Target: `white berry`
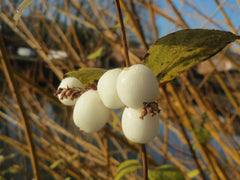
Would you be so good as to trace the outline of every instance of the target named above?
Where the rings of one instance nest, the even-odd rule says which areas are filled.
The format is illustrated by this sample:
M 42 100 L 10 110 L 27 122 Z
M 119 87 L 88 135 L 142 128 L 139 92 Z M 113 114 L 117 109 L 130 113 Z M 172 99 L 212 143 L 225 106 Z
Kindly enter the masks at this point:
M 148 114 L 142 119 L 138 118 L 141 116 L 141 109 L 124 108 L 126 109 L 123 111 L 122 120 L 122 126 L 123 132 L 127 139 L 128 139 L 133 142 L 143 144 L 147 143 L 153 139 L 158 133 L 159 127 L 158 113 L 152 117 L 150 116 L 152 115 Z
M 106 123 L 109 120 L 110 116 L 110 109 L 104 106 L 97 91 L 93 90 L 89 90 L 80 96 L 75 105 L 73 112 L 73 118 L 75 125 L 81 129 L 82 130 L 88 133 L 92 133 L 97 131 L 101 129 Z
M 117 79 L 116 87 L 118 95 L 123 103 L 127 106 L 133 108 L 142 108 L 143 104 L 143 102 L 152 102 L 156 100 L 158 96 L 159 92 L 158 82 L 155 76 L 151 70 L 146 66 L 141 64 L 138 64 L 122 70 Z
M 116 68 L 116 69 L 109 70 L 102 75 L 98 82 L 97 89 L 103 102 L 105 106 L 111 109 L 119 109 L 123 107 L 124 107 L 124 105 L 118 96 L 116 88 L 116 80 L 118 76 L 122 70 L 120 68 Z
M 76 88 L 80 90 L 81 89 L 85 87 L 83 85 L 77 78 L 73 77 L 66 77 L 68 78 L 64 78 L 61 82 L 58 88 L 58 89 L 63 88 L 63 89 L 72 88 Z M 71 99 L 73 94 L 72 94 L 69 96 L 65 98 L 66 97 L 62 98 L 61 99 L 61 94 L 58 94 L 58 98 L 63 104 L 68 106 L 72 106 L 76 103 L 77 99 L 78 98 L 72 99 Z

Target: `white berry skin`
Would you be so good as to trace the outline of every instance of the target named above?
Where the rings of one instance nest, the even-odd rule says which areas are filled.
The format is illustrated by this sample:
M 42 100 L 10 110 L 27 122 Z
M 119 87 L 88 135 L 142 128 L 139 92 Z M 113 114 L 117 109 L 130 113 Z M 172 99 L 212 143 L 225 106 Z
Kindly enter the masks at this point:
M 80 128 L 80 130 L 82 130 L 88 133 L 92 133 L 97 131 L 101 129 L 106 123 L 109 120 L 110 116 L 110 109 L 104 106 L 97 91 L 93 90 L 89 90 L 80 96 L 75 105 L 73 112 L 73 120 L 76 126 Z
M 117 79 L 116 88 L 119 96 L 122 102 L 127 106 L 133 108 L 142 108 L 143 106 L 143 102 L 152 102 L 156 100 L 159 94 L 159 89 L 158 82 L 155 76 L 151 70 L 147 66 L 140 64 L 138 64 L 122 70 Z
M 83 84 L 76 78 L 74 77 L 66 77 L 68 78 L 64 78 L 61 82 L 58 88 L 58 89 L 61 88 L 68 88 L 66 87 L 72 88 L 76 87 L 77 88 L 84 88 Z M 65 105 L 69 106 L 73 106 L 76 103 L 77 99 L 71 100 L 72 95 L 66 98 L 61 99 L 61 93 L 60 95 L 59 93 L 58 98 L 61 102 L 62 103 Z
M 105 106 L 111 109 L 119 109 L 125 106 L 120 99 L 117 93 L 116 86 L 116 80 L 118 76 L 122 70 L 120 68 L 116 68 L 116 69 L 109 70 L 102 75 L 98 82 L 97 89 L 102 100 Z
M 133 142 L 143 144 L 150 142 L 158 133 L 159 127 L 158 113 L 156 113 L 152 118 L 150 114 L 148 114 L 142 119 L 138 118 L 141 116 L 141 109 L 139 109 L 125 108 L 123 112 L 122 119 L 122 128 L 123 132 L 127 139 L 128 139 Z

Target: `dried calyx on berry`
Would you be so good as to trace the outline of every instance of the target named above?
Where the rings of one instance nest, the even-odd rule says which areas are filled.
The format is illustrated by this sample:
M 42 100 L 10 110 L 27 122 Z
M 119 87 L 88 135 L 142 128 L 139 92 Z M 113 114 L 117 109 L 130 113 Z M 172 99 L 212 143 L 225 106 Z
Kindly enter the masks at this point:
M 62 80 L 55 94 L 53 95 L 57 96 L 60 101 L 65 105 L 69 106 L 73 106 L 76 102 L 76 100 L 87 90 L 84 90 L 84 86 L 83 85 L 77 78 L 73 77 L 67 77 Z
M 141 116 L 138 118 L 142 119 L 148 114 L 150 114 L 151 118 L 152 117 L 160 113 L 160 109 L 158 107 L 158 103 L 156 102 L 152 102 L 148 103 L 144 102 L 143 104 L 144 106 L 142 110 L 141 111 Z
M 133 142 L 143 144 L 150 142 L 158 133 L 159 127 L 159 117 L 157 112 L 154 116 L 149 115 L 151 114 L 146 114 L 141 120 L 140 118 L 142 109 L 138 109 L 128 108 L 126 107 L 123 112 L 122 117 L 122 126 L 123 132 L 126 138 Z

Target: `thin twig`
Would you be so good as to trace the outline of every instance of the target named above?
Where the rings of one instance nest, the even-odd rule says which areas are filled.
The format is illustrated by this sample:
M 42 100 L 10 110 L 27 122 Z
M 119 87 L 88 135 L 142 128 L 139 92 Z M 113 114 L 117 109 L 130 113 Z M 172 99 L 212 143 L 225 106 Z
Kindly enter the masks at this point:
M 127 68 L 130 65 L 129 60 L 128 49 L 126 39 L 125 31 L 123 21 L 121 10 L 119 2 L 119 0 L 115 0 L 116 7 L 118 14 L 120 25 L 122 38 L 123 50 L 124 48 L 125 64 Z M 146 180 L 148 179 L 148 171 L 147 154 L 145 144 L 141 144 L 142 156 L 143 172 L 143 179 Z
M 129 61 L 128 49 L 127 44 L 125 32 L 123 21 L 121 10 L 119 2 L 119 0 L 115 0 L 115 3 L 118 15 L 120 26 L 121 30 L 122 42 L 124 51 L 125 61 L 125 66 L 128 67 L 129 67 L 130 64 Z
M 203 170 L 202 169 L 201 165 L 199 164 L 198 159 L 195 152 L 192 147 L 191 144 L 190 140 L 185 129 L 184 128 L 183 124 L 179 121 L 180 118 L 176 112 L 174 108 L 173 108 L 168 95 L 166 89 L 165 85 L 163 88 L 162 88 L 168 104 L 176 120 L 177 119 L 179 120 L 176 122 L 179 126 L 186 141 L 188 145 L 188 147 L 191 153 L 198 170 L 199 170 L 199 171 L 201 178 L 205 180 L 206 178 L 206 177 Z
M 155 17 L 155 13 L 153 11 L 152 4 L 151 0 L 149 0 L 147 1 L 148 5 L 148 9 L 151 22 L 153 30 L 154 36 L 154 38 L 155 42 L 158 38 L 158 32 L 155 20 L 156 20 Z
M 9 87 L 15 98 L 19 106 L 19 111 L 22 122 L 24 129 L 28 146 L 28 147 L 30 154 L 30 158 L 31 160 L 34 177 L 35 180 L 39 180 L 40 178 L 39 168 L 38 164 L 37 157 L 33 140 L 30 126 L 25 109 L 22 101 L 21 96 L 16 83 L 15 80 L 11 66 L 11 65 L 8 59 L 7 54 L 4 43 L 2 37 L 1 33 L 0 36 L 0 57 L 5 75 L 7 79 L 9 86 Z
M 68 7 L 69 0 L 65 0 L 64 3 L 66 11 L 67 16 L 69 21 L 69 25 L 72 32 L 73 38 L 78 49 L 80 54 L 79 56 L 80 56 L 81 61 L 86 62 L 84 49 L 82 45 L 80 43 L 78 39 L 77 34 L 73 25 L 71 16 L 69 10 L 69 5 Z

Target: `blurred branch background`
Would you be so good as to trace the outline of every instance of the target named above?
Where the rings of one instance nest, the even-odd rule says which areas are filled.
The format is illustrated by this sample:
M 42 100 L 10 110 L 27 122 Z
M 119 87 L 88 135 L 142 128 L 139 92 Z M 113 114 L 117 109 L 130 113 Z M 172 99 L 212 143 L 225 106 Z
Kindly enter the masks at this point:
M 74 125 L 72 119 L 72 107 L 64 107 L 53 95 L 64 73 L 84 67 L 99 67 L 108 69 L 124 66 L 123 50 L 121 44 L 120 30 L 114 1 L 84 0 L 34 0 L 16 25 L 13 16 L 20 2 L 15 0 L 2 0 L 0 4 L 0 28 L 9 60 L 14 71 L 14 75 L 30 125 L 40 171 L 40 179 L 113 179 L 119 164 L 128 159 L 140 159 L 140 147 L 126 140 L 122 134 L 120 121 L 121 111 L 112 111 L 112 119 L 102 131 L 94 134 L 86 134 L 78 130 Z M 239 40 L 226 48 L 211 59 L 204 62 L 184 73 L 161 89 L 159 100 L 161 111 L 161 126 L 158 136 L 147 147 L 150 169 L 163 164 L 170 164 L 182 171 L 187 179 L 203 179 L 198 173 L 191 176 L 198 168 L 194 162 L 193 158 L 198 161 L 206 176 L 210 179 L 240 179 L 240 73 L 240 55 Z M 230 31 L 239 35 L 240 25 L 240 5 L 238 0 L 180 0 L 168 0 L 162 1 L 152 0 L 120 0 L 127 37 L 131 64 L 141 63 L 147 49 L 159 38 L 167 34 L 181 29 L 194 28 L 216 29 Z M 26 142 L 26 135 L 23 130 L 22 119 L 19 109 L 19 105 L 10 89 L 3 71 L 3 64 L 0 65 L 0 179 L 32 179 L 33 175 L 30 160 L 31 155 Z M 141 174 L 137 171 L 127 175 L 125 179 L 141 179 Z M 189 147 L 182 130 L 181 125 L 186 131 L 192 147 Z

